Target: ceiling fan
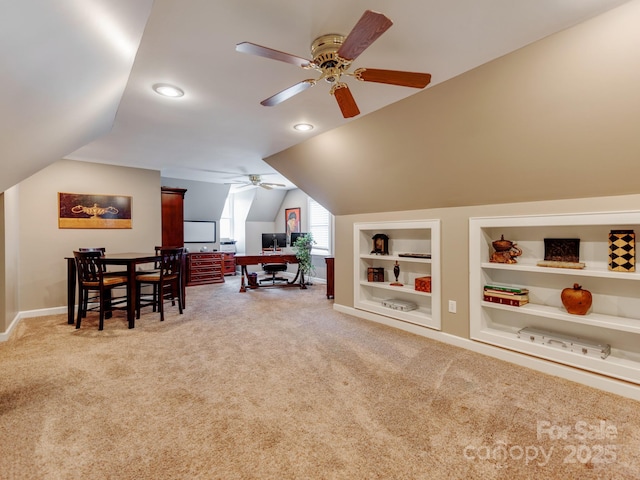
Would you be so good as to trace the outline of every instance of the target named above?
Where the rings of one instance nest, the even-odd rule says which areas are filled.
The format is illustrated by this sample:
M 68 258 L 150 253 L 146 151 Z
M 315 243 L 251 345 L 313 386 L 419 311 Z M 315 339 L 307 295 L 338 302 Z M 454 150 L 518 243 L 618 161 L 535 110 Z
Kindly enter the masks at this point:
M 418 88 L 425 88 L 431 80 L 431 74 L 389 70 L 361 68 L 348 72 L 351 63 L 394 23 L 382 13 L 366 10 L 347 37 L 340 34 L 326 34 L 315 39 L 311 45 L 312 60 L 307 59 L 248 42 L 243 42 L 236 45 L 236 51 L 260 56 L 296 65 L 304 69 L 315 70 L 321 74 L 318 79 L 306 79 L 262 101 L 263 106 L 274 106 L 315 85 L 318 81 L 323 79 L 331 84 L 330 93 L 335 97 L 344 118 L 356 117 L 360 112 L 347 84 L 340 80 L 343 75 L 352 76 L 358 80 Z
M 253 186 L 256 187 L 260 187 L 265 189 L 270 190 L 274 187 L 285 187 L 285 184 L 266 182 L 262 182 L 261 175 L 257 174 L 248 174 L 249 182 L 230 182 L 225 184 L 234 185 L 243 185 L 238 188 L 244 188 Z

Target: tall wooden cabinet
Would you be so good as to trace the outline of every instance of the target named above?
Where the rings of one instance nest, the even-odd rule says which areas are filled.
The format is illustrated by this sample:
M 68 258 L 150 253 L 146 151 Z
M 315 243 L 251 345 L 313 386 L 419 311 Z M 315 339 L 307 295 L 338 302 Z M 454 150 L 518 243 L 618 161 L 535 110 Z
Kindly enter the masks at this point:
M 162 246 L 184 246 L 184 197 L 187 190 L 179 188 L 167 187 L 162 186 L 161 191 L 162 219 Z

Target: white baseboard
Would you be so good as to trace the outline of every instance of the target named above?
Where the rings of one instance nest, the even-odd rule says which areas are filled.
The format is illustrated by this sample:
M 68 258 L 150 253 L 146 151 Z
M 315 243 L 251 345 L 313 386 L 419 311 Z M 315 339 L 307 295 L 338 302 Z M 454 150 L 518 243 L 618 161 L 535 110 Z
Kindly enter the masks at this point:
M 454 346 L 462 348 L 548 374 L 559 377 L 595 388 L 636 400 L 640 400 L 640 387 L 633 384 L 548 361 L 538 358 L 449 334 L 426 327 L 404 322 L 388 317 L 337 304 L 334 304 L 334 310 L 350 315 L 396 328 Z
M 0 333 L 0 342 L 4 342 L 8 340 L 12 332 L 18 324 L 21 317 L 19 312 L 14 318 L 5 332 Z
M 22 319 L 26 318 L 30 318 L 51 315 L 55 315 L 67 312 L 67 307 L 53 307 L 55 308 L 40 309 L 20 312 L 16 315 L 6 331 L 1 333 L 0 334 L 0 342 L 7 341 L 13 331 L 17 326 Z

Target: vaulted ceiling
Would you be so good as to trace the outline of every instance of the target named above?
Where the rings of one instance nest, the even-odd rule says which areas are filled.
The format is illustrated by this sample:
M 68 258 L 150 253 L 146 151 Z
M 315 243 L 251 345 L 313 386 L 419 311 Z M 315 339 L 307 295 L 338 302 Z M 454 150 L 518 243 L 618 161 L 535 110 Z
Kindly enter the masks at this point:
M 260 101 L 312 75 L 293 65 L 235 51 L 236 43 L 248 41 L 308 59 L 311 41 L 325 33 L 348 33 L 366 9 L 382 12 L 395 24 L 354 61 L 354 66 L 432 73 L 430 89 L 487 62 L 621 4 L 624 0 L 457 1 L 441 0 L 371 1 L 253 0 L 95 0 L 26 0 L 4 4 L 0 22 L 1 106 L 0 150 L 4 164 L 10 166 L 0 179 L 0 192 L 60 158 L 161 170 L 164 176 L 223 183 L 242 180 L 244 174 L 262 173 L 267 181 L 295 185 L 262 159 L 338 127 L 358 122 L 373 112 L 420 92 L 410 88 L 347 80 L 362 114 L 352 119 L 343 118 L 324 81 L 277 106 L 262 107 Z M 175 84 L 186 92 L 182 98 L 161 98 L 150 88 L 157 83 Z M 295 132 L 291 127 L 299 122 L 311 122 L 316 128 L 308 133 Z

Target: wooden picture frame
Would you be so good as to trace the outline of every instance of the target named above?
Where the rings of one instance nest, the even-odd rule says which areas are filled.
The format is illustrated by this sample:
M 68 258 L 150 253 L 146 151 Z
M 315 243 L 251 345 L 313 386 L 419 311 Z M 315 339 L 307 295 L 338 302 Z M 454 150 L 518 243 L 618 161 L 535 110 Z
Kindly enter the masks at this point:
M 58 192 L 58 220 L 59 228 L 86 229 L 132 229 L 132 197 L 119 195 L 86 194 L 66 193 Z
M 576 238 L 544 238 L 544 261 L 555 261 L 575 263 L 579 263 L 580 251 L 580 239 Z
M 285 209 L 285 230 L 288 239 L 292 233 L 301 233 L 301 210 L 299 206 L 295 208 L 289 208 Z

